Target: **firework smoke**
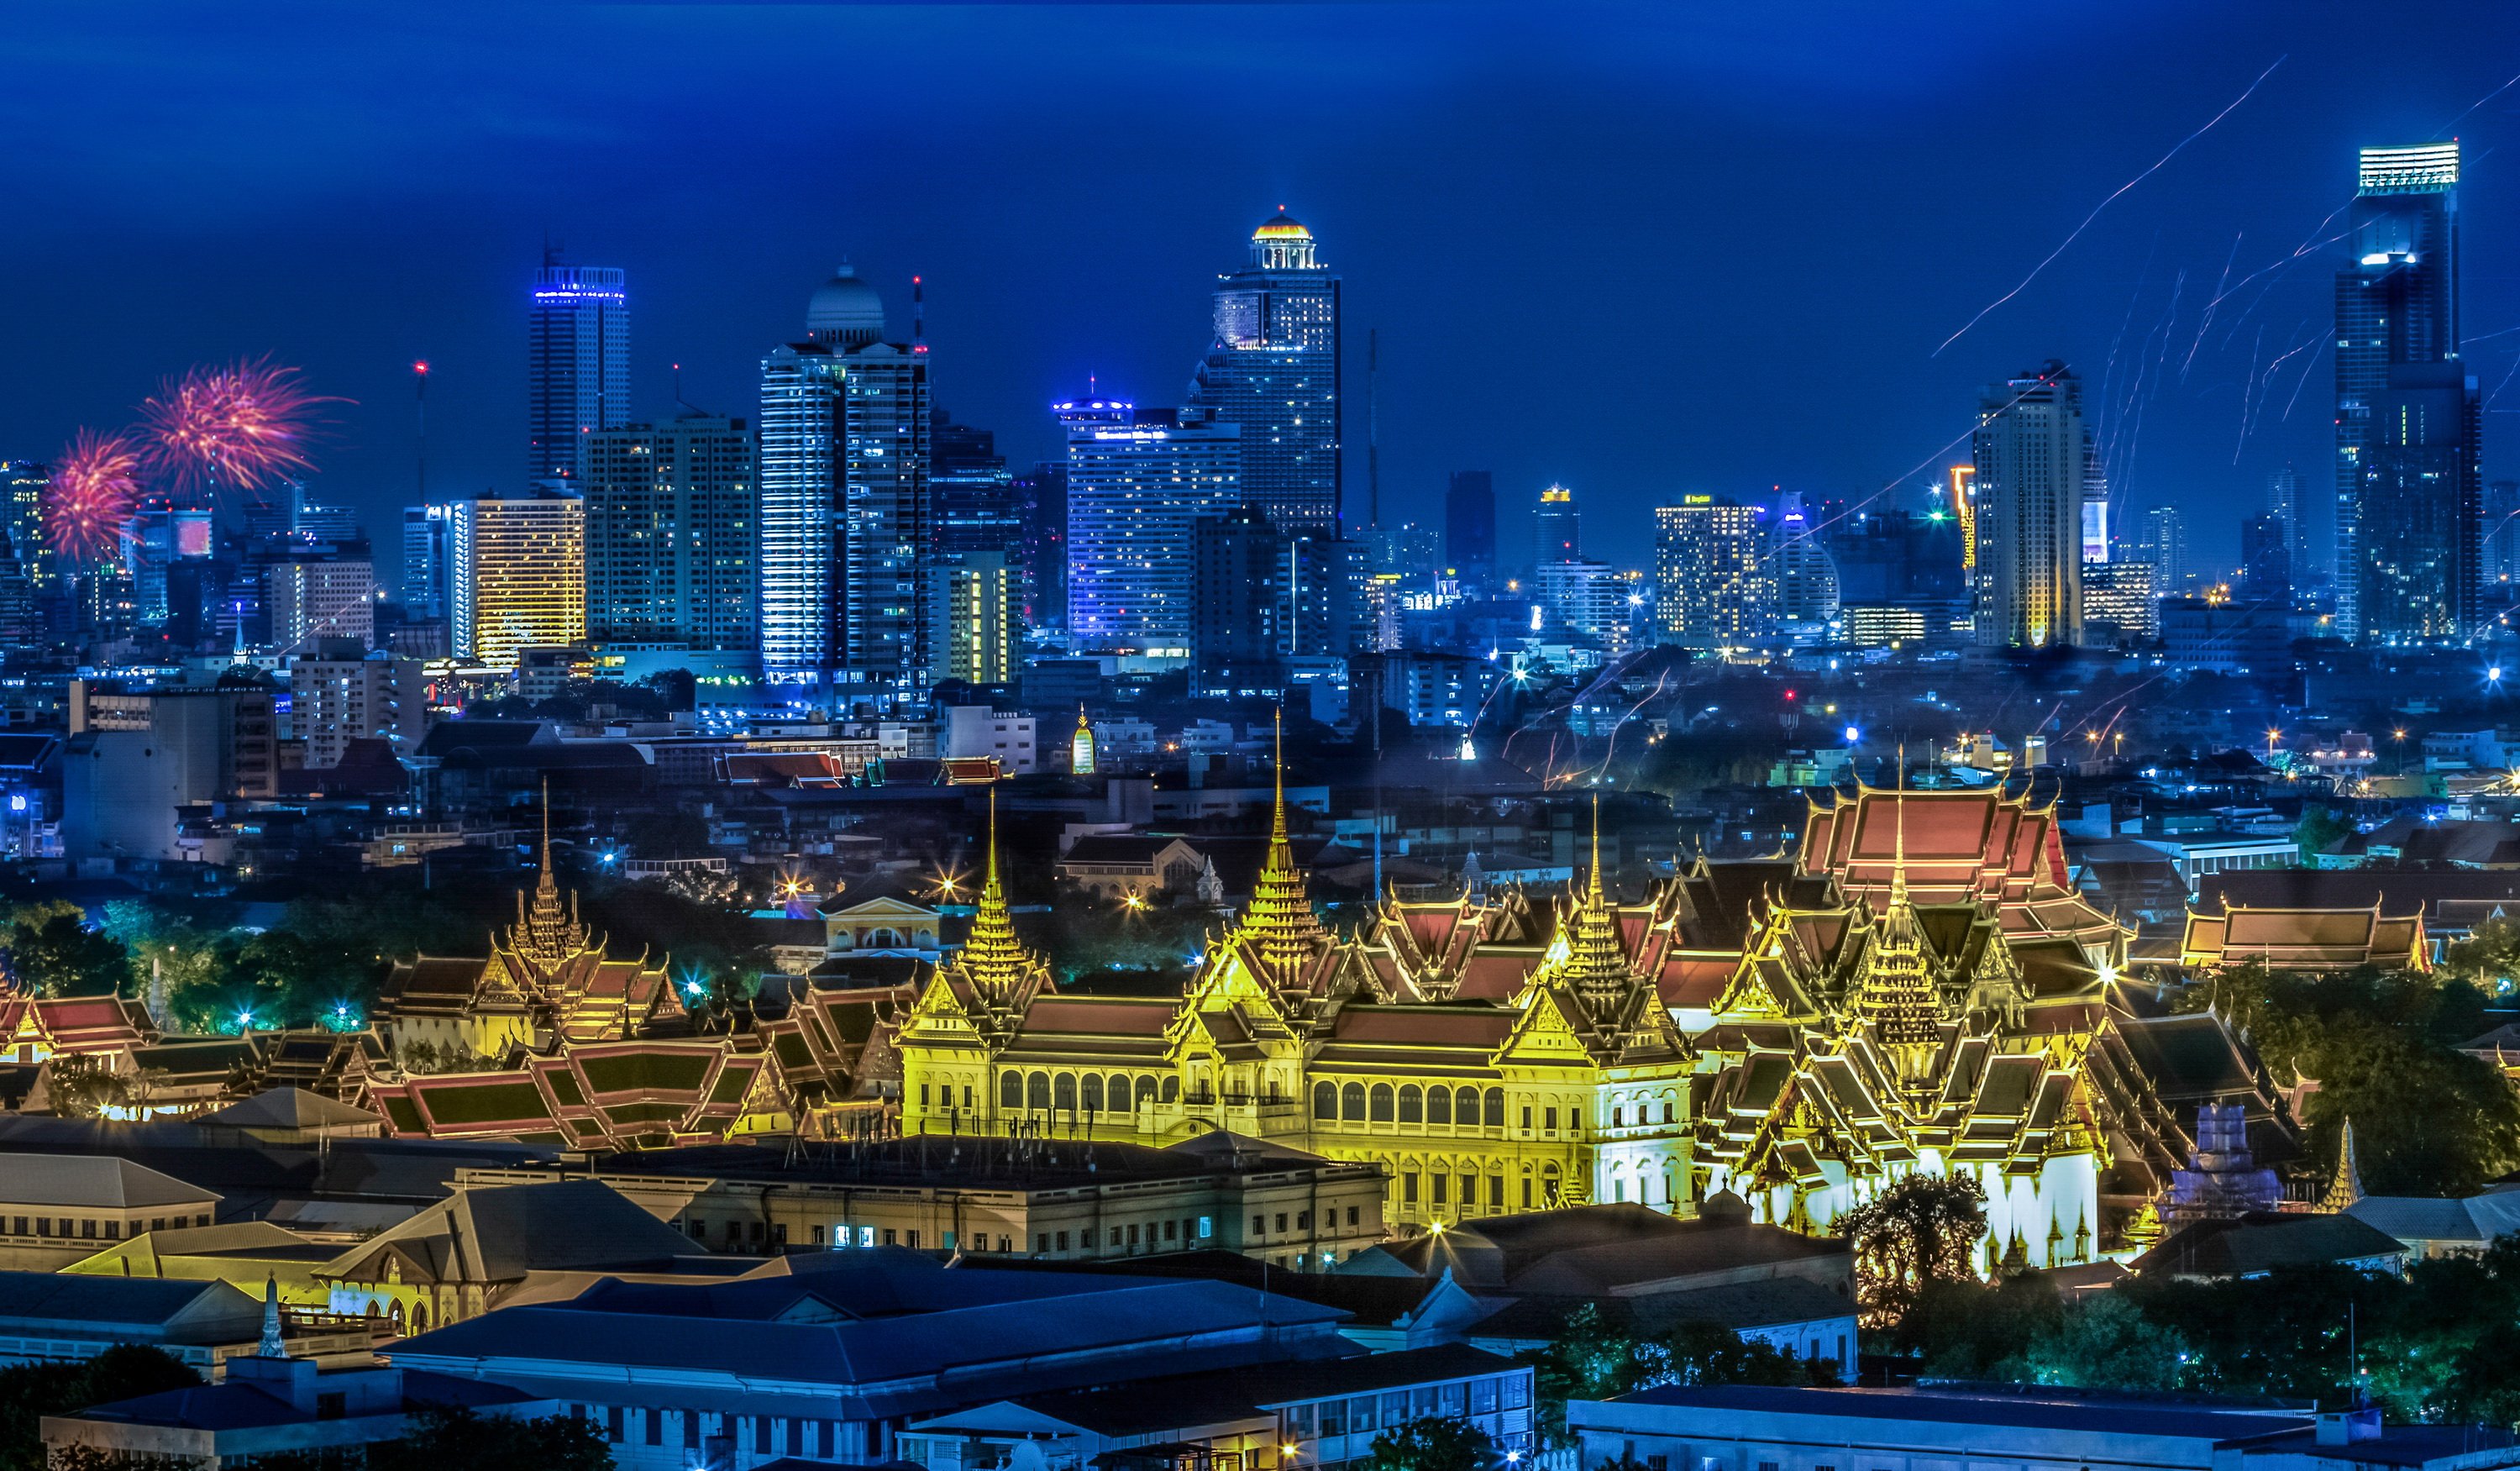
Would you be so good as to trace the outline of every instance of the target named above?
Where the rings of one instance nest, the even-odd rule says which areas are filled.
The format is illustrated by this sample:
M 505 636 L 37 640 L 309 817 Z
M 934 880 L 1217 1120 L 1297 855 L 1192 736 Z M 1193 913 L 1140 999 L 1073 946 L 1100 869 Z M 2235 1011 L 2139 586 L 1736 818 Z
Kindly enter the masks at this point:
M 258 359 L 216 368 L 198 368 L 162 384 L 159 394 L 142 403 L 140 432 L 145 438 L 148 465 L 182 489 L 255 490 L 278 479 L 313 468 L 306 450 L 313 427 L 312 411 L 319 404 L 340 401 L 309 393 L 299 382 L 297 370 Z
M 81 562 L 100 558 L 118 548 L 118 531 L 139 494 L 140 451 L 122 435 L 99 435 L 81 428 L 56 465 L 43 510 L 46 535 L 57 551 Z

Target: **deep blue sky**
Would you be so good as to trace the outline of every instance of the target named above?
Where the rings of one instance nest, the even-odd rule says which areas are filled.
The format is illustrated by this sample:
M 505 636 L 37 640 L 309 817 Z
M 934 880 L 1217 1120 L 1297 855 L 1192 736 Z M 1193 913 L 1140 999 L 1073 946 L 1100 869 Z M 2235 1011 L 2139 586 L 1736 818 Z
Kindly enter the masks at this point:
M 2467 334 L 2489 392 L 2520 362 L 2520 86 L 2459 115 L 2520 70 L 2520 6 L 2104 2 L 2069 4 L 791 7 L 22 8 L 1 19 L 0 456 L 50 454 L 79 424 L 115 427 L 160 376 L 199 360 L 270 352 L 340 396 L 316 493 L 382 520 L 413 496 L 410 359 L 431 360 L 430 489 L 445 496 L 521 477 L 524 287 L 547 232 L 581 261 L 629 269 L 640 407 L 668 413 L 674 361 L 692 402 L 749 416 L 760 352 L 797 333 L 806 294 L 844 253 L 886 289 L 905 330 L 909 275 L 924 273 L 940 400 L 1020 461 L 1057 452 L 1044 405 L 1098 374 L 1104 391 L 1173 403 L 1205 340 L 1206 288 L 1281 201 L 1312 226 L 1346 282 L 1353 373 L 1351 513 L 1362 512 L 1364 330 L 1381 329 L 1385 519 L 1432 514 L 1449 468 L 1494 468 L 1510 548 L 1528 537 L 1527 500 L 1552 477 L 1579 490 L 1590 551 L 1627 561 L 1642 554 L 1648 507 L 1682 491 L 1860 495 L 1924 478 L 1967 426 L 1977 385 L 2053 354 L 2115 379 L 2102 410 L 2113 478 L 2134 506 L 2176 501 L 2222 557 L 2274 464 L 2296 460 L 2314 491 L 2326 480 L 2328 247 L 2270 273 L 2199 320 L 2217 286 L 2291 256 L 2350 194 L 2355 147 L 2457 132 L 2466 142 Z M 2110 208 L 2031 286 L 1936 357 L 1935 344 L 2018 282 L 2101 201 L 2283 58 L 2253 98 Z M 2488 414 L 2488 472 L 2516 473 L 2517 388 Z M 2305 342 L 2268 390 L 2261 366 Z

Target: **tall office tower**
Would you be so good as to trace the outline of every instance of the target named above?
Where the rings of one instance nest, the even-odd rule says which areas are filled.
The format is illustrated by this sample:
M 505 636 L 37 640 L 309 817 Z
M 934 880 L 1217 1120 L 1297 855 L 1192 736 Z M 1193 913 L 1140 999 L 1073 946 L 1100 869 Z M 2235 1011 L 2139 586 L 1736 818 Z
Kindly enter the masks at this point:
M 1215 421 L 1241 430 L 1241 498 L 1284 530 L 1336 530 L 1342 509 L 1342 397 L 1340 335 L 1340 280 L 1318 261 L 1312 234 L 1282 209 L 1252 235 L 1248 267 L 1222 278 L 1214 298 L 1214 343 L 1195 375 L 1191 404 L 1208 410 Z
M 1294 593 L 1294 541 L 1255 508 L 1244 505 L 1197 521 L 1192 528 L 1192 657 L 1203 683 L 1232 673 L 1250 680 L 1257 666 L 1273 666 L 1293 651 Z
M 2154 566 L 2155 589 L 2162 595 L 2174 596 L 2183 592 L 2189 579 L 2187 541 L 2182 513 L 2174 507 L 2153 507 L 2145 513 L 2138 544 L 2138 557 Z
M 760 460 L 760 620 L 764 671 L 772 680 L 891 693 L 925 682 L 933 533 L 929 482 L 932 423 L 925 349 L 886 342 L 883 302 L 845 263 L 808 301 L 806 341 L 778 347 L 763 362 Z
M 443 619 L 447 614 L 447 533 L 452 514 L 451 506 L 439 504 L 404 508 L 400 595 L 407 616 L 416 619 Z
M 757 499 L 753 438 L 745 421 L 689 413 L 667 423 L 624 425 L 589 435 L 581 485 L 586 524 L 586 611 L 589 638 L 619 643 L 666 643 L 706 650 L 748 650 L 759 646 L 755 568 Z
M 1592 558 L 1576 557 L 1540 563 L 1533 571 L 1533 590 L 1537 602 L 1558 624 L 1615 655 L 1628 648 L 1627 583 L 1608 563 Z
M 163 625 L 168 619 L 168 569 L 178 558 L 206 558 L 213 555 L 211 511 L 178 506 L 167 498 L 151 496 L 120 527 L 122 564 L 132 580 L 137 621 L 147 625 Z
M 2489 585 L 2509 583 L 2520 579 L 2520 480 L 2503 479 L 2489 482 L 2484 486 L 2482 522 L 2480 530 L 2481 557 L 2480 581 Z
M 2266 489 L 2265 513 L 2279 519 L 2285 528 L 2288 566 L 2295 583 L 2307 582 L 2312 563 L 2303 516 L 2304 505 L 2301 495 L 2301 477 L 2295 466 L 2288 464 L 2269 473 Z
M 1493 575 L 1497 562 L 1496 502 L 1493 473 L 1487 470 L 1462 470 L 1451 473 L 1446 500 L 1444 561 L 1464 583 L 1474 585 L 1486 582 Z
M 2286 605 L 2293 584 L 2287 524 L 2281 517 L 2271 513 L 2245 518 L 2240 525 L 2241 565 L 2245 596 L 2252 604 L 2280 607 Z
M 2088 474 L 2088 446 L 2079 380 L 2061 361 L 2051 360 L 2045 367 L 1983 390 L 1973 441 L 1979 586 L 1977 641 L 1995 646 L 2040 647 L 2082 643 L 2082 511 Z
M 1657 627 L 1662 642 L 1693 647 L 1728 648 L 1745 645 L 1764 631 L 1773 596 L 1761 554 L 1763 538 L 1760 509 L 1708 495 L 1688 495 L 1680 504 L 1657 509 Z
M 1186 654 L 1192 642 L 1194 525 L 1243 503 L 1239 482 L 1241 428 L 1196 406 L 1176 410 L 1139 410 L 1127 402 L 1094 399 L 1055 406 L 1067 437 L 1067 628 L 1070 647 L 1077 650 L 1159 649 Z
M 2390 364 L 2387 385 L 2371 397 L 2360 450 L 2362 524 L 2358 531 L 2359 631 L 2364 642 L 2399 644 L 2461 641 L 2478 631 L 2482 489 L 2477 457 L 2482 413 L 2477 380 L 2457 359 Z
M 1026 602 L 1022 611 L 1027 625 L 1063 630 L 1066 616 L 1066 553 L 1067 483 L 1065 463 L 1039 463 L 1012 482 L 1024 520 L 1019 560 L 1026 574 L 1023 580 Z
M 1372 547 L 1365 541 L 1337 536 L 1328 527 L 1291 537 L 1292 570 L 1291 652 L 1296 655 L 1344 657 L 1372 644 L 1376 634 L 1371 595 L 1374 570 Z
M 36 461 L 0 461 L 0 513 L 5 513 L 5 521 L 0 521 L 12 543 L 23 574 L 39 599 L 51 592 L 57 578 L 55 557 L 43 525 L 43 502 L 51 484 L 50 466 Z
M 978 553 L 998 555 L 1015 578 L 1015 603 L 1019 610 L 1030 600 L 1024 586 L 1026 521 L 1024 498 L 1003 456 L 996 452 L 993 431 L 955 424 L 945 409 L 932 411 L 929 480 L 933 507 L 934 552 L 939 559 Z
M 1864 647 L 1925 640 L 1940 642 L 1969 625 L 1971 596 L 1969 571 L 1964 564 L 1965 538 L 1959 518 L 1944 509 L 1921 513 L 1900 510 L 1840 517 L 1823 533 L 1837 574 L 1840 618 L 1847 640 Z
M 573 495 L 543 493 L 526 496 L 489 496 L 453 502 L 449 540 L 449 572 L 453 651 L 456 658 L 491 668 L 515 668 L 524 647 L 574 646 L 585 638 L 585 502 Z
M 2096 442 L 2087 424 L 2084 439 L 2084 468 L 2080 515 L 2080 559 L 2086 565 L 2108 562 L 2111 558 L 2113 521 L 2106 478 L 2100 463 Z
M 2378 400 L 2392 388 L 2392 368 L 2452 361 L 2458 357 L 2457 216 L 2458 146 L 2453 142 L 2365 149 L 2360 154 L 2359 188 L 2348 218 L 2349 264 L 2335 277 L 2335 568 L 2338 630 L 2349 640 L 2366 637 L 2362 601 L 2368 581 L 2365 528 L 2375 524 L 2365 500 L 2368 451 L 2379 432 Z M 2466 445 L 2470 465 L 2475 461 L 2473 440 Z
M 278 562 L 268 569 L 266 601 L 271 629 L 270 644 L 279 650 L 298 649 L 319 639 L 355 641 L 363 650 L 374 642 L 375 578 L 373 564 L 365 559 L 305 559 Z
M 1840 608 L 1840 592 L 1836 566 L 1825 544 L 1812 530 L 1812 520 L 1798 493 L 1785 493 L 1770 532 L 1773 543 L 1767 557 L 1775 587 L 1775 617 L 1782 633 L 1793 639 L 1809 641 L 1825 637 Z
M 584 438 L 597 430 L 620 425 L 629 420 L 629 323 L 624 270 L 565 265 L 549 249 L 534 281 L 528 330 L 528 482 L 570 481 L 580 476 Z
M 1542 490 L 1534 513 L 1535 563 L 1576 558 L 1581 556 L 1579 528 L 1580 516 L 1579 508 L 1571 490 L 1553 483 Z
M 972 551 L 939 558 L 929 573 L 933 603 L 929 619 L 930 651 L 927 660 L 932 680 L 981 685 L 1010 683 L 1016 675 L 1019 629 L 1014 572 L 1004 552 Z

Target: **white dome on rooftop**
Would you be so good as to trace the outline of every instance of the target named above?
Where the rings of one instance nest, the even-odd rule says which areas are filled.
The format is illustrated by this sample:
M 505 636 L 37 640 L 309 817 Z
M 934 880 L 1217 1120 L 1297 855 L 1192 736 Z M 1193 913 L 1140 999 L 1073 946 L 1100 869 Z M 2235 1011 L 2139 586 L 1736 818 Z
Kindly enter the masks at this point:
M 885 330 L 885 315 L 881 298 L 873 286 L 857 276 L 853 266 L 844 262 L 811 296 L 807 312 L 807 330 L 810 340 L 845 347 L 861 346 L 883 339 Z

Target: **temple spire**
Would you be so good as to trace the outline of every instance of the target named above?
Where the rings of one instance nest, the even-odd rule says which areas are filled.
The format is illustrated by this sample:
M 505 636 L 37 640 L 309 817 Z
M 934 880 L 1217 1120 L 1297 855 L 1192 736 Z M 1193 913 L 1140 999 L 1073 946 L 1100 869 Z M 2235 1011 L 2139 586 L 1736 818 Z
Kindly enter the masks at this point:
M 984 885 L 974 913 L 973 924 L 959 958 L 962 972 L 981 991 L 998 1000 L 1012 995 L 1027 977 L 1041 969 L 1039 961 L 1023 949 L 1015 934 L 1000 875 L 997 854 L 996 792 L 992 785 L 989 798 L 989 822 Z
M 1614 1002 L 1631 985 L 1631 968 L 1606 898 L 1601 874 L 1599 796 L 1596 793 L 1593 800 L 1592 866 L 1586 889 L 1572 915 L 1564 976 L 1567 984 L 1589 1004 L 1598 1006 Z
M 1304 874 L 1294 864 L 1288 833 L 1283 774 L 1282 707 L 1276 718 L 1275 748 L 1277 759 L 1272 833 L 1264 865 L 1254 886 L 1252 901 L 1241 921 L 1241 935 L 1252 942 L 1262 962 L 1283 980 L 1310 958 L 1324 932 L 1312 910 Z

